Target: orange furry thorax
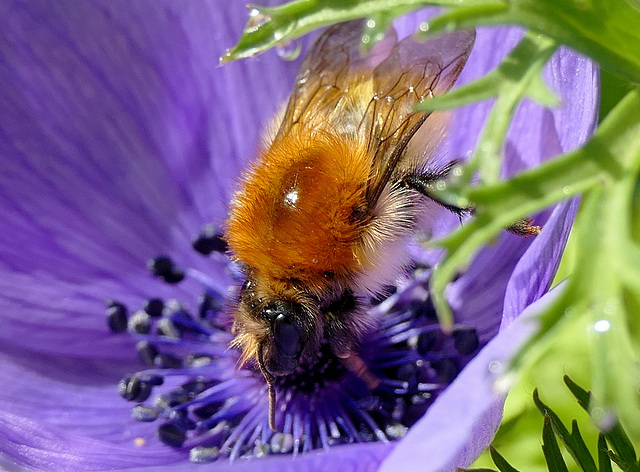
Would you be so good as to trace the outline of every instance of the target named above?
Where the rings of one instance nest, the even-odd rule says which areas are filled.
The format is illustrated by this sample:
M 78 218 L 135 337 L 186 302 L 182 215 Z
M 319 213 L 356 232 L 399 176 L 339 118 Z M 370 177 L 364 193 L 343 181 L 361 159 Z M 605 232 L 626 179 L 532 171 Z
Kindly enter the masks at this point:
M 236 258 L 271 280 L 294 281 L 315 292 L 324 291 L 362 269 L 363 262 L 359 256 L 362 232 L 366 229 L 366 222 L 362 220 L 367 205 L 366 191 L 372 165 L 372 158 L 356 138 L 316 129 L 310 130 L 298 125 L 265 149 L 242 180 L 240 191 L 236 194 L 227 226 L 227 236 L 230 249 Z

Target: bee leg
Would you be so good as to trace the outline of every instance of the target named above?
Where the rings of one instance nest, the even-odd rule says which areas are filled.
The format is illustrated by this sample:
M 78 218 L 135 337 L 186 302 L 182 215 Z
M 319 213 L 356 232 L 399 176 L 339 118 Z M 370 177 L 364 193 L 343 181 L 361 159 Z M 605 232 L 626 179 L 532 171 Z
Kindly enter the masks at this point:
M 401 179 L 401 184 L 420 193 L 436 203 L 454 213 L 460 218 L 464 216 L 473 214 L 475 210 L 474 206 L 464 207 L 456 206 L 446 202 L 439 198 L 435 189 L 436 182 L 442 180 L 446 177 L 457 162 L 453 161 L 442 169 L 435 171 L 428 170 L 422 173 L 408 174 Z M 504 229 L 514 234 L 525 237 L 534 236 L 540 233 L 541 227 L 532 224 L 532 220 L 528 218 L 523 218 Z
M 338 298 L 329 303 L 324 309 L 325 317 L 324 335 L 327 340 L 332 351 L 340 360 L 345 367 L 359 378 L 364 381 L 368 388 L 374 390 L 381 382 L 368 368 L 357 352 L 362 335 L 371 325 L 364 310 L 362 301 L 348 289 Z
M 530 236 L 535 236 L 539 234 L 542 228 L 541 226 L 532 225 L 533 221 L 529 218 L 524 218 L 519 220 L 510 226 L 505 229 L 510 232 L 519 236 L 529 237 Z
M 443 168 L 435 171 L 427 170 L 421 173 L 414 173 L 405 175 L 401 180 L 401 184 L 405 187 L 416 191 L 443 207 L 462 218 L 462 217 L 473 213 L 473 207 L 460 207 L 449 203 L 441 199 L 436 191 L 436 183 L 446 178 L 457 162 L 453 161 Z
M 268 386 L 269 404 L 269 414 L 268 419 L 270 430 L 277 431 L 275 420 L 276 397 L 275 384 L 275 378 L 265 367 L 263 355 L 263 347 L 262 343 L 258 343 L 258 362 L 260 370 L 263 375 Z
M 350 371 L 364 382 L 367 386 L 369 390 L 373 390 L 380 385 L 380 379 L 371 372 L 360 356 L 354 353 L 346 357 L 342 357 L 341 360 L 342 364 Z

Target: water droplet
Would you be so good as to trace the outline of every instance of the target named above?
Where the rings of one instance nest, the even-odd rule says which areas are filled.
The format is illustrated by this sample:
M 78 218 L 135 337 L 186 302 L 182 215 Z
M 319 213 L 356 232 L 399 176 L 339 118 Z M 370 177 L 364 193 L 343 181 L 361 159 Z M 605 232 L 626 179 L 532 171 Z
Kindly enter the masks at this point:
M 259 9 L 255 8 L 250 8 L 249 13 L 249 19 L 245 27 L 244 32 L 247 33 L 251 33 L 256 31 L 265 24 L 271 21 L 273 19 L 268 15 L 263 14 Z
M 425 32 L 429 31 L 430 27 L 428 22 L 422 22 L 419 26 L 419 30 L 423 32 Z
M 436 189 L 442 191 L 446 189 L 447 187 L 447 185 L 445 181 L 437 181 L 435 185 Z
M 490 372 L 494 374 L 498 374 L 502 372 L 503 368 L 503 364 L 499 361 L 491 361 L 489 364 L 488 368 Z
M 369 28 L 375 28 L 376 26 L 376 21 L 373 19 L 368 19 L 366 23 L 366 26 Z
M 371 36 L 367 34 L 366 34 L 362 36 L 361 42 L 364 44 L 369 44 L 371 41 Z
M 609 300 L 606 304 L 603 309 L 603 312 L 607 315 L 613 315 L 618 312 L 619 308 L 619 306 L 617 300 L 613 299 L 614 300 Z
M 564 186 L 563 188 L 563 192 L 565 195 L 569 195 L 573 192 L 573 188 L 570 186 Z
M 600 320 L 599 320 L 594 323 L 594 331 L 601 333 L 608 332 L 611 328 L 611 324 L 608 320 L 604 319 Z
M 493 143 L 483 143 L 481 147 L 482 151 L 487 154 L 495 153 L 495 147 Z
M 591 416 L 594 422 L 595 422 L 599 429 L 606 431 L 610 430 L 616 424 L 617 418 L 615 414 L 611 409 L 607 409 L 600 407 L 596 407 L 591 410 Z
M 278 56 L 282 59 L 286 61 L 292 61 L 296 59 L 300 56 L 301 50 L 302 48 L 299 42 L 289 40 L 277 45 L 275 49 Z
M 505 393 L 512 389 L 515 384 L 517 380 L 517 376 L 512 374 L 508 374 L 506 375 L 500 376 L 493 386 L 494 390 L 498 392 Z

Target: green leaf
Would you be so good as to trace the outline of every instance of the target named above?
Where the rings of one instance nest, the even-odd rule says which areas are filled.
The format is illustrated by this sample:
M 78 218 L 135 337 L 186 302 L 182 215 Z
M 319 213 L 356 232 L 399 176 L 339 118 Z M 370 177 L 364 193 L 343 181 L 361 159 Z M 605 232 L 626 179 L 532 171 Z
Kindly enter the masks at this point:
M 386 20 L 428 5 L 451 6 L 449 11 L 429 23 L 429 31 L 481 25 L 518 24 L 543 34 L 593 57 L 607 70 L 635 82 L 640 81 L 640 34 L 640 13 L 637 8 L 637 0 L 512 0 L 508 2 L 496 0 L 360 0 L 298 0 L 275 8 L 250 7 L 250 17 L 241 39 L 224 57 L 225 61 L 252 56 L 284 42 L 292 40 L 318 27 L 357 18 L 385 16 Z
M 590 393 L 582 388 L 571 379 L 568 375 L 564 375 L 563 380 L 566 386 L 567 386 L 578 402 L 579 405 L 587 412 L 589 411 Z
M 488 184 L 497 182 L 500 177 L 502 143 L 505 139 L 511 121 L 519 103 L 525 96 L 548 106 L 558 106 L 559 100 L 548 89 L 541 78 L 542 69 L 556 49 L 556 44 L 548 38 L 527 33 L 520 42 L 495 70 L 480 79 L 442 95 L 423 102 L 417 108 L 430 111 L 446 109 L 492 98 L 497 98 L 487 120 L 473 155 L 469 161 L 463 168 L 464 173 L 457 185 L 468 186 L 478 170 L 481 182 Z
M 610 184 L 635 172 L 634 167 L 640 163 L 640 125 L 640 91 L 634 90 L 614 109 L 586 145 L 582 148 L 549 161 L 536 168 L 518 175 L 508 181 L 461 189 L 463 196 L 476 204 L 475 218 L 444 238 L 430 243 L 444 247 L 447 251 L 430 281 L 434 304 L 445 327 L 451 323 L 452 315 L 444 294 L 446 288 L 455 275 L 462 271 L 478 248 L 493 240 L 505 227 L 526 216 L 537 212 L 560 200 L 579 194 L 606 182 Z M 573 292 L 560 298 L 542 319 L 541 330 L 528 342 L 525 349 L 538 343 L 555 325 L 562 317 L 570 299 L 591 298 L 589 291 L 581 290 L 576 276 L 569 285 Z M 582 215 L 583 229 L 590 235 L 602 234 L 598 229 L 606 228 L 592 216 Z M 594 248 L 585 248 L 585 253 L 578 257 L 582 265 L 604 260 L 604 256 L 593 258 Z M 584 280 L 587 273 L 595 277 L 588 284 L 598 284 L 597 276 L 608 271 L 600 268 L 596 271 L 590 270 L 586 272 L 580 268 L 580 280 Z M 625 254 L 620 260 L 620 271 L 629 272 L 621 266 L 629 264 L 629 257 Z M 620 243 L 616 241 L 614 249 L 620 252 L 616 258 L 622 255 Z M 612 213 L 609 218 L 618 218 L 621 213 Z M 520 355 L 515 362 L 516 367 L 521 360 Z M 603 254 L 607 254 L 607 248 L 602 248 Z M 612 227 L 620 226 L 618 221 Z
M 491 457 L 495 464 L 498 468 L 500 472 L 519 472 L 517 469 L 510 465 L 506 459 L 492 446 L 489 447 L 490 451 Z
M 298 0 L 276 7 L 270 8 L 258 6 L 249 6 L 249 18 L 239 42 L 220 59 L 225 62 L 257 55 L 272 47 L 291 41 L 319 27 L 359 18 L 372 18 L 376 20 L 371 32 L 375 36 L 380 28 L 376 21 L 389 23 L 391 19 L 425 6 L 425 0 Z M 444 6 L 456 4 L 454 0 L 436 0 L 433 4 Z
M 633 444 L 622 427 L 619 421 L 616 420 L 604 431 L 600 434 L 608 440 L 616 454 L 616 461 L 631 467 L 636 466 L 636 455 Z M 589 405 L 591 401 L 592 395 L 577 384 L 566 375 L 564 381 L 578 401 L 578 404 L 587 412 L 589 412 Z M 600 449 L 600 443 L 598 440 L 598 449 Z M 638 470 L 638 467 L 629 470 Z
M 545 414 L 543 430 L 543 443 L 542 447 L 549 472 L 569 472 L 556 440 L 551 424 L 551 420 L 549 416 Z
M 624 430 L 620 422 L 614 419 L 600 435 L 607 439 L 615 452 L 616 463 L 625 467 L 625 470 L 640 470 L 637 465 L 635 449 L 630 439 Z M 564 378 L 565 383 L 576 398 L 579 404 L 586 412 L 590 412 L 590 405 L 592 398 L 592 394 L 581 387 L 574 382 L 566 375 Z M 600 439 L 597 447 L 601 448 Z
M 511 0 L 507 8 L 497 9 L 495 1 L 487 0 L 479 4 L 475 2 L 468 6 L 464 1 L 460 2 L 460 7 L 451 9 L 429 24 L 431 30 L 458 28 L 482 25 L 518 24 L 545 35 L 585 53 L 597 60 L 602 67 L 633 82 L 638 82 L 640 78 L 640 57 L 637 53 L 640 48 L 640 12 L 625 0 L 586 0 L 579 2 L 568 0 Z
M 612 472 L 611 459 L 609 455 L 609 449 L 606 442 L 605 438 L 603 434 L 599 434 L 598 439 L 598 468 L 599 472 Z
M 533 395 L 534 402 L 539 411 L 545 416 L 545 425 L 547 420 L 555 433 L 561 440 L 573 458 L 583 471 L 588 472 L 598 472 L 595 463 L 581 435 L 576 421 L 572 421 L 572 429 L 571 434 L 554 411 L 540 400 L 537 389 L 535 389 Z

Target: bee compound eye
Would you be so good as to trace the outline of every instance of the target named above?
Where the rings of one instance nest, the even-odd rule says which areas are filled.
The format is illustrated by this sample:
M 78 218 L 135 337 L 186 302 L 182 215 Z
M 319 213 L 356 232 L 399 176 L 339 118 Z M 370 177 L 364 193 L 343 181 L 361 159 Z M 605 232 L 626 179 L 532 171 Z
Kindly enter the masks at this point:
M 275 318 L 273 322 L 273 330 L 275 346 L 282 361 L 290 361 L 294 360 L 296 365 L 302 350 L 302 342 L 300 334 L 297 327 L 292 323 L 289 317 L 284 314 L 280 313 Z

